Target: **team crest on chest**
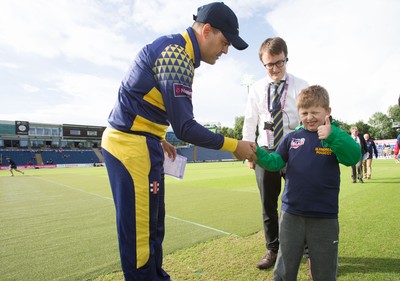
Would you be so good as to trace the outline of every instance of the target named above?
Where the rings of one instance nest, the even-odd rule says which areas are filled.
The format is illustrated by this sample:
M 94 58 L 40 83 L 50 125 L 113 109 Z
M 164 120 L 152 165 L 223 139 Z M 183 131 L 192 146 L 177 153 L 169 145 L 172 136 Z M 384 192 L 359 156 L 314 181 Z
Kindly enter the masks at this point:
M 301 146 L 304 145 L 305 141 L 305 138 L 298 139 L 292 138 L 290 148 L 296 149 Z

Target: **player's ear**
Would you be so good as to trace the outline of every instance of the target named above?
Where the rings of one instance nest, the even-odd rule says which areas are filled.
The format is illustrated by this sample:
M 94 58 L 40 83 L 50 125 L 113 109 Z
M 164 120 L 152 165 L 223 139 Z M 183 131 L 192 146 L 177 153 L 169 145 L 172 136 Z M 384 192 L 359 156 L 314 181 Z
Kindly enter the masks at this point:
M 202 36 L 206 39 L 212 31 L 212 26 L 208 23 L 204 24 L 204 25 L 202 29 Z

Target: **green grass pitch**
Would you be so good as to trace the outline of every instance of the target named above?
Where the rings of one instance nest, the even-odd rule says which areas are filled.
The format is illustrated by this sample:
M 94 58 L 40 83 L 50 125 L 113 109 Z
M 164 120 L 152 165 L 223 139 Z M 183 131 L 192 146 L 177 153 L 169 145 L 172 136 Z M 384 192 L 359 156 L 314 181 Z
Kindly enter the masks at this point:
M 0 171 L 0 261 L 0 280 L 91 280 L 120 270 L 115 223 L 115 212 L 105 167 L 81 168 L 25 170 L 25 176 L 16 173 L 12 178 L 7 170 Z M 166 176 L 166 235 L 164 245 L 167 271 L 174 273 L 173 280 L 250 280 L 270 280 L 271 272 L 254 271 L 254 266 L 264 251 L 261 230 L 261 208 L 254 175 L 242 162 L 207 163 L 188 164 L 184 179 L 180 180 Z M 340 198 L 340 221 L 341 231 L 339 280 L 400 280 L 400 241 L 399 237 L 400 221 L 400 165 L 391 160 L 373 160 L 373 179 L 363 184 L 352 184 L 350 178 L 350 168 L 342 167 L 342 182 Z M 236 272 L 226 264 L 227 272 L 218 272 L 206 263 L 218 264 L 218 253 L 222 253 L 236 242 L 241 241 L 237 248 L 246 243 L 245 254 L 232 261 L 240 271 Z M 192 271 L 185 271 L 185 263 L 191 263 L 190 258 L 180 259 L 181 254 L 196 257 L 193 263 L 201 265 L 202 277 Z M 218 243 L 210 246 L 213 250 L 197 249 L 208 243 Z M 112 277 L 104 280 L 120 280 Z

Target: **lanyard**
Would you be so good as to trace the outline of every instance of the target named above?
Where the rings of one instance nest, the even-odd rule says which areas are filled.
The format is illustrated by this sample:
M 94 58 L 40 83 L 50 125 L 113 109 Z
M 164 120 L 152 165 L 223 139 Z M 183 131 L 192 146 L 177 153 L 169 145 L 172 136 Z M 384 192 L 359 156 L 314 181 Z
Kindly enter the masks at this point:
M 279 94 L 278 98 L 281 99 L 283 93 L 284 97 L 281 107 L 282 111 L 284 111 L 284 107 L 285 109 L 287 95 L 289 82 L 289 76 L 287 75 L 285 82 L 285 84 L 282 88 Z M 268 112 L 272 113 L 272 111 L 270 99 L 270 93 L 271 85 L 269 82 L 268 87 L 268 89 L 266 89 L 267 99 Z

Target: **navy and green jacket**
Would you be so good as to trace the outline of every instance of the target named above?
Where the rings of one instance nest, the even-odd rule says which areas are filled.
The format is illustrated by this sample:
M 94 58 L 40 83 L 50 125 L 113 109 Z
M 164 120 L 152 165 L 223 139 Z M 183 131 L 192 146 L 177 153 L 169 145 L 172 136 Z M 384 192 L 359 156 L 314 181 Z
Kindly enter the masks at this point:
M 294 131 L 286 135 L 277 148 L 276 152 L 269 153 L 259 147 L 256 153 L 258 158 L 257 164 L 263 168 L 270 171 L 278 171 L 286 166 L 285 187 L 282 197 L 282 210 L 292 214 L 306 217 L 325 218 L 338 218 L 338 199 L 340 184 L 340 170 L 339 163 L 348 166 L 354 165 L 361 160 L 361 154 L 359 146 L 351 137 L 350 135 L 333 124 L 331 133 L 328 138 L 324 140 L 319 140 L 317 132 L 313 132 L 306 130 L 302 125 Z

